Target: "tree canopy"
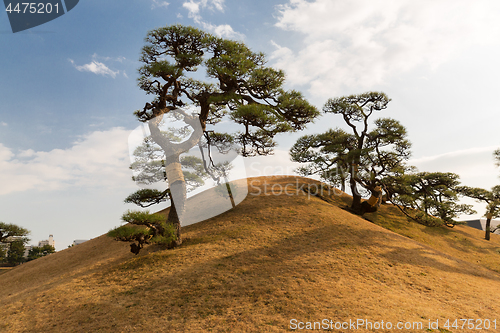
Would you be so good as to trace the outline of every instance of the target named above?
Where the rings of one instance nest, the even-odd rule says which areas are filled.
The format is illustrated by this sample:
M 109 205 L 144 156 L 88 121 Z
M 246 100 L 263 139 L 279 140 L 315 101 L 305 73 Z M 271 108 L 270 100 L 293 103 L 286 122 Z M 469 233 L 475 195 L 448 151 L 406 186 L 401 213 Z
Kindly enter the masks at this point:
M 55 249 L 52 245 L 47 244 L 40 247 L 33 247 L 28 251 L 28 255 L 27 260 L 29 261 L 43 257 L 56 252 Z
M 6 249 L 2 247 L 0 250 L 1 259 L 3 259 L 3 255 L 7 254 L 6 260 L 9 264 L 14 265 L 24 262 L 24 254 L 25 244 L 30 240 L 27 236 L 31 233 L 28 229 L 21 227 L 17 225 L 0 222 L 0 243 L 5 244 Z
M 140 88 L 153 98 L 141 109 L 134 112 L 138 120 L 147 124 L 149 131 L 149 140 L 159 147 L 163 171 L 161 175 L 168 184 L 168 192 L 140 191 L 126 199 L 141 205 L 153 203 L 169 198 L 172 203 L 167 221 L 176 229 L 176 245 L 181 243 L 180 227 L 185 208 L 188 179 L 182 170 L 186 159 L 182 155 L 197 145 L 201 152 L 204 171 L 219 183 L 219 178 L 227 176 L 226 171 L 220 172 L 222 163 L 218 166 L 211 158 L 211 147 L 222 153 L 234 148 L 243 156 L 270 155 L 277 143 L 274 139 L 277 134 L 301 130 L 319 114 L 318 110 L 307 102 L 300 92 L 284 90 L 285 72 L 266 66 L 265 54 L 252 51 L 243 43 L 218 37 L 193 27 L 174 25 L 152 30 L 148 33 L 141 53 L 138 84 Z M 180 140 L 161 129 L 170 119 L 181 120 L 185 123 L 184 138 Z M 222 128 L 219 124 L 224 123 L 232 125 Z
M 221 141 L 225 142 L 232 141 L 239 143 L 243 156 L 264 155 L 270 154 L 276 143 L 273 139 L 276 134 L 302 129 L 318 115 L 318 111 L 304 99 L 298 91 L 286 91 L 282 88 L 285 78 L 284 72 L 266 66 L 265 54 L 253 52 L 243 43 L 217 37 L 192 27 L 175 25 L 157 29 L 148 33 L 140 61 L 144 64 L 139 70 L 139 86 L 147 93 L 155 96 L 152 102 L 146 104 L 144 108 L 135 112 L 140 121 L 147 121 L 176 109 L 193 106 L 197 109 L 196 119 L 201 124 L 201 128 L 204 132 L 207 126 L 219 123 L 224 119 L 230 120 L 242 129 L 232 133 L 209 132 L 212 142 Z M 205 78 L 196 72 L 200 69 L 204 69 Z M 165 138 L 157 143 L 161 146 Z
M 458 223 L 455 219 L 461 214 L 473 214 L 472 205 L 458 204 L 458 196 L 460 183 L 458 175 L 450 172 L 415 172 L 406 174 L 402 173 L 392 177 L 388 177 L 383 180 L 384 186 L 388 193 L 390 200 L 399 207 L 403 207 L 403 211 L 409 216 L 418 222 L 430 226 L 434 226 L 444 224 L 447 226 L 452 227 Z
M 495 218 L 500 217 L 500 185 L 496 185 L 490 190 L 486 190 L 482 188 L 474 187 L 462 186 L 458 188 L 458 192 L 462 195 L 472 198 L 479 202 L 483 202 L 487 204 L 485 213 L 483 217 L 486 217 L 485 236 L 485 240 L 490 240 L 490 233 L 495 231 L 500 228 L 500 226 L 495 228 L 496 229 L 491 229 L 491 220 Z M 500 148 L 493 153 L 497 166 L 500 166 Z
M 28 242 L 30 239 L 26 237 L 31 233 L 28 229 L 18 226 L 14 224 L 8 224 L 0 221 L 0 243 L 10 243 L 17 239 L 17 240 L 21 240 L 24 242 Z
M 25 242 L 21 239 L 15 239 L 14 241 L 10 242 L 9 247 L 7 254 L 6 260 L 10 265 L 14 266 L 23 263 L 25 260 L 24 256 L 25 248 Z
M 380 195 L 380 179 L 405 167 L 405 162 L 410 156 L 410 149 L 411 145 L 407 138 L 406 128 L 397 120 L 390 118 L 379 118 L 374 121 L 375 128 L 370 130 L 369 118 L 375 112 L 385 109 L 390 100 L 383 92 L 370 92 L 362 94 L 329 99 L 323 108 L 323 112 L 341 115 L 344 121 L 351 129 L 351 133 L 339 128 L 330 130 L 322 134 L 302 136 L 290 150 L 291 160 L 308 164 L 298 169 L 299 173 L 306 175 L 318 174 L 324 180 L 334 185 L 340 184 L 344 191 L 345 183 L 348 179 L 353 197 L 352 210 L 361 211 L 361 196 L 356 185 L 360 185 L 374 195 Z

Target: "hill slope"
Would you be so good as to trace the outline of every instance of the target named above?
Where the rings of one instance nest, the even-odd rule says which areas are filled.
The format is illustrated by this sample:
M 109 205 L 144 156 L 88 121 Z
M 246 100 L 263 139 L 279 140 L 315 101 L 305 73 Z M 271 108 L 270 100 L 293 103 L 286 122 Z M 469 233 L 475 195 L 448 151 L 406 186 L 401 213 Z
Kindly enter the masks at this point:
M 366 319 L 375 322 L 422 322 L 422 329 L 410 329 L 405 332 L 424 332 L 429 321 L 464 318 L 493 320 L 500 311 L 496 290 L 500 289 L 500 274 L 491 270 L 500 267 L 499 238 L 495 237 L 487 244 L 465 226 L 453 230 L 424 228 L 406 220 L 391 207 L 382 207 L 380 214 L 366 214 L 369 219 L 420 241 L 409 239 L 352 214 L 341 208 L 350 199 L 346 196 L 330 196 L 324 199 L 306 195 L 300 188 L 303 183 L 317 183 L 304 178 L 278 177 L 249 179 L 249 196 L 234 209 L 212 219 L 182 228 L 185 242 L 181 247 L 171 250 L 160 250 L 152 245 L 136 257 L 128 251 L 128 245 L 102 236 L 80 245 L 20 266 L 0 276 L 0 331 L 11 332 L 244 332 L 281 332 L 289 330 L 292 318 L 302 322 L 327 320 L 340 321 Z M 430 248 L 436 241 L 438 250 Z

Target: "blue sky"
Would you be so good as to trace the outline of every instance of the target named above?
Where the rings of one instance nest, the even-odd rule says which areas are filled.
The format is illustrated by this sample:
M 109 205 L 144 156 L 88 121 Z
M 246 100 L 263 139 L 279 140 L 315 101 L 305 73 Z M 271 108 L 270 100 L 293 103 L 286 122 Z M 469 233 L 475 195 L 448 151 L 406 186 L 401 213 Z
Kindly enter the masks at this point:
M 138 124 L 132 113 L 150 99 L 136 85 L 138 58 L 148 30 L 177 23 L 194 26 L 228 38 L 241 40 L 254 50 L 266 53 L 270 64 L 287 72 L 287 87 L 302 91 L 311 103 L 321 108 L 328 98 L 374 90 L 386 92 L 393 101 L 381 115 L 398 119 L 407 127 L 413 146 L 413 163 L 422 171 L 449 171 L 458 173 L 465 185 L 488 188 L 499 183 L 500 170 L 493 167 L 492 151 L 500 146 L 498 131 L 500 116 L 497 105 L 500 49 L 500 4 L 494 0 L 467 1 L 463 0 L 410 1 L 368 0 L 288 0 L 254 1 L 194 0 L 184 1 L 136 0 L 81 0 L 73 10 L 57 19 L 32 29 L 12 34 L 5 11 L 0 16 L 0 221 L 19 224 L 32 230 L 33 244 L 54 234 L 57 250 L 63 249 L 75 239 L 86 239 L 99 236 L 118 224 L 122 212 L 133 207 L 123 204 L 123 198 L 136 189 L 128 169 L 127 137 Z M 249 175 L 289 172 L 294 168 L 287 156 L 288 149 L 302 133 L 282 135 L 278 138 L 279 146 L 274 156 L 247 160 L 247 165 L 253 163 Z M 309 126 L 305 133 L 315 133 L 342 125 L 341 119 L 329 115 Z

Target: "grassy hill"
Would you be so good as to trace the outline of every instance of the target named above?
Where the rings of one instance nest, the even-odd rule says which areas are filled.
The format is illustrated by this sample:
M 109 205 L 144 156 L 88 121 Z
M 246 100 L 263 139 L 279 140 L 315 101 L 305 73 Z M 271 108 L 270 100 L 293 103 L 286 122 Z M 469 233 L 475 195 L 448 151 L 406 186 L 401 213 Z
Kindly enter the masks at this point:
M 408 220 L 390 205 L 382 206 L 378 213 L 365 214 L 365 219 L 345 211 L 350 199 L 347 195 L 310 196 L 299 189 L 305 183 L 318 184 L 313 180 L 291 177 L 249 178 L 249 196 L 235 208 L 211 219 L 182 228 L 185 241 L 181 247 L 171 250 L 162 250 L 154 246 L 147 247 L 137 257 L 130 253 L 128 245 L 102 236 L 77 246 L 25 264 L 0 275 L 0 332 L 289 332 L 292 318 L 300 322 L 318 322 L 324 319 L 341 322 L 359 319 L 369 320 L 373 323 L 422 322 L 422 329 L 409 329 L 404 332 L 439 332 L 427 329 L 428 322 L 439 320 L 441 327 L 445 320 L 463 318 L 496 320 L 500 327 L 500 304 L 496 291 L 500 289 L 500 237 L 493 234 L 490 242 L 484 241 L 482 232 L 463 226 L 452 228 L 426 228 Z M 468 332 L 460 329 L 450 328 L 441 332 Z M 359 328 L 356 332 L 385 331 Z

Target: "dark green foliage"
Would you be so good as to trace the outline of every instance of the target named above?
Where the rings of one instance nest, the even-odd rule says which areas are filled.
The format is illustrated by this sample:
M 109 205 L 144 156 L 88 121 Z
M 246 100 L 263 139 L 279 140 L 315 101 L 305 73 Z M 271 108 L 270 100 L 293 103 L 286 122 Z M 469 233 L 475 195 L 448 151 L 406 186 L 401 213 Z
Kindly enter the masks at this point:
M 165 222 L 165 218 L 158 214 L 152 214 L 147 211 L 127 211 L 122 217 L 122 221 L 130 223 L 108 231 L 108 236 L 120 241 L 127 241 L 138 242 L 131 245 L 131 251 L 136 254 L 138 254 L 141 248 L 146 244 L 153 243 L 168 246 L 177 240 L 176 232 L 176 228 L 170 223 Z
M 390 101 L 387 95 L 381 92 L 369 92 L 357 95 L 352 95 L 336 98 L 329 99 L 322 109 L 326 113 L 341 114 L 346 122 L 350 127 L 355 126 L 353 122 L 366 122 L 374 111 L 380 111 L 387 108 L 387 106 Z M 365 127 L 362 131 L 366 131 Z M 359 135 L 363 132 L 357 134 Z
M 308 163 L 307 165 L 296 169 L 299 173 L 305 176 L 314 175 L 320 175 L 321 179 L 330 184 L 335 186 L 340 184 L 342 191 L 345 191 L 345 183 L 348 176 L 350 165 L 350 151 L 352 151 L 354 146 L 353 137 L 341 129 L 332 129 L 322 134 L 302 136 L 292 147 L 290 153 L 292 161 L 303 163 Z
M 266 66 L 265 54 L 252 52 L 245 44 L 217 37 L 192 27 L 176 25 L 157 29 L 148 33 L 140 61 L 144 64 L 139 70 L 139 86 L 149 94 L 155 95 L 155 99 L 141 110 L 135 112 L 140 121 L 146 121 L 180 107 L 194 105 L 200 108 L 199 121 L 204 132 L 207 124 L 216 124 L 226 117 L 241 126 L 242 131 L 234 133 L 218 133 L 219 139 L 238 143 L 242 146 L 241 153 L 245 156 L 269 154 L 275 145 L 273 138 L 278 133 L 300 130 L 318 115 L 318 111 L 305 100 L 299 92 L 282 90 L 285 74 L 281 71 Z M 190 74 L 203 69 L 209 80 L 199 81 L 202 76 Z
M 433 172 L 421 172 L 419 173 L 400 174 L 390 177 L 386 177 L 383 181 L 384 187 L 389 194 L 390 201 L 403 208 L 407 214 L 418 222 L 430 226 L 444 225 L 451 227 L 459 223 L 454 219 L 461 214 L 471 214 L 475 213 L 472 209 L 472 205 L 458 204 L 459 180 L 459 176 L 453 173 Z
M 27 229 L 23 228 L 14 224 L 9 224 L 2 222 L 0 222 L 0 242 L 3 243 L 9 243 L 14 239 L 21 239 L 25 242 L 29 242 L 29 239 L 25 237 L 31 232 Z
M 176 231 L 175 227 L 170 223 L 166 222 L 162 222 L 161 227 L 163 230 L 162 234 L 160 234 L 152 235 L 150 242 L 166 246 L 170 246 L 171 244 L 177 240 Z
M 10 246 L 8 251 L 7 254 L 6 262 L 11 265 L 14 266 L 22 263 L 25 262 L 24 254 L 25 248 L 25 244 L 23 240 L 15 240 L 10 243 Z
M 480 188 L 475 188 L 466 186 L 462 186 L 457 189 L 458 193 L 465 196 L 475 199 L 479 202 L 483 202 L 487 204 L 486 211 L 484 215 L 487 219 L 486 223 L 485 238 L 486 240 L 490 240 L 490 233 L 495 232 L 499 227 L 492 229 L 490 226 L 491 220 L 495 218 L 500 217 L 500 185 L 498 185 L 493 187 L 490 191 Z
M 303 175 L 310 175 L 317 174 L 325 181 L 333 185 L 340 185 L 342 190 L 345 191 L 345 182 L 349 181 L 353 199 L 352 208 L 357 211 L 361 211 L 361 196 L 356 185 L 360 185 L 371 194 L 375 194 L 382 178 L 407 169 L 405 162 L 410 156 L 411 145 L 407 138 L 406 128 L 396 120 L 389 118 L 379 118 L 374 121 L 375 128 L 369 131 L 369 118 L 374 112 L 385 109 L 390 100 L 384 93 L 376 92 L 369 92 L 364 94 L 342 97 L 328 100 L 322 110 L 326 113 L 341 114 L 351 133 L 339 128 L 330 130 L 322 134 L 302 136 L 289 151 L 293 161 L 307 163 L 304 167 L 299 168 L 298 172 Z
M 110 237 L 117 239 L 115 240 L 128 241 L 134 241 L 138 235 L 145 236 L 149 235 L 149 231 L 147 228 L 143 227 L 142 228 L 134 226 L 128 225 L 124 225 L 113 229 L 109 231 L 107 235 Z
M 158 214 L 152 214 L 147 211 L 127 211 L 126 213 L 122 215 L 122 221 L 137 225 L 143 225 L 148 226 L 151 224 L 158 224 L 164 221 L 164 217 Z
M 5 247 L 0 247 L 0 261 L 3 260 L 7 262 L 12 265 L 15 265 L 24 262 L 23 253 L 24 255 L 24 245 L 30 240 L 27 236 L 30 232 L 29 230 L 14 224 L 8 224 L 0 221 L 0 243 L 5 244 Z M 22 252 L 19 258 L 19 253 L 22 246 Z M 7 258 L 4 256 L 7 255 Z
M 125 200 L 144 207 L 170 199 L 171 205 L 168 220 L 176 231 L 175 245 L 181 244 L 180 225 L 185 209 L 187 191 L 203 182 L 203 177 L 210 175 L 218 184 L 221 178 L 227 179 L 227 171 L 231 166 L 213 162 L 210 148 L 216 147 L 220 153 L 227 153 L 236 143 L 240 146 L 238 150 L 243 156 L 264 155 L 270 154 L 275 145 L 274 137 L 280 133 L 301 130 L 319 114 L 315 107 L 309 104 L 299 92 L 283 90 L 284 72 L 266 66 L 265 55 L 250 50 L 245 44 L 217 37 L 192 27 L 173 25 L 149 31 L 139 60 L 143 63 L 139 70 L 139 87 L 154 98 L 141 109 L 134 112 L 138 120 L 147 123 L 151 135 L 134 154 L 140 158 L 130 167 L 138 172 L 133 179 L 144 184 L 152 184 L 159 181 L 165 181 L 169 183 L 167 191 L 139 190 Z M 155 222 L 133 223 L 147 226 L 153 235 L 137 234 L 139 245 L 133 243 L 132 252 L 137 253 L 148 235 L 163 242 L 171 238 L 165 227 Z M 187 126 L 179 130 L 162 131 L 159 126 L 170 116 L 183 121 Z M 207 125 L 215 125 L 224 120 L 235 123 L 239 129 L 226 133 L 207 130 Z M 191 156 L 181 156 L 198 144 L 203 160 Z M 149 218 L 142 215 L 137 221 Z M 124 238 L 135 237 L 133 233 Z
M 133 203 L 141 207 L 145 208 L 150 206 L 156 204 L 169 200 L 169 190 L 161 191 L 154 189 L 142 189 L 133 193 L 127 197 L 124 201 L 126 203 Z
M 56 252 L 54 247 L 48 244 L 41 247 L 33 247 L 29 250 L 28 254 L 27 261 L 29 261 L 48 255 Z

